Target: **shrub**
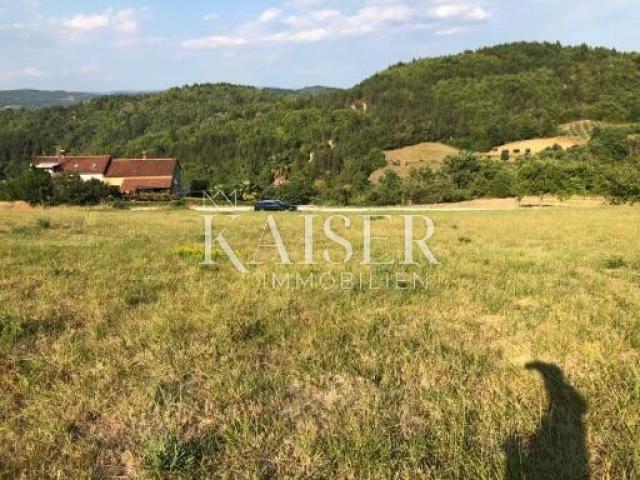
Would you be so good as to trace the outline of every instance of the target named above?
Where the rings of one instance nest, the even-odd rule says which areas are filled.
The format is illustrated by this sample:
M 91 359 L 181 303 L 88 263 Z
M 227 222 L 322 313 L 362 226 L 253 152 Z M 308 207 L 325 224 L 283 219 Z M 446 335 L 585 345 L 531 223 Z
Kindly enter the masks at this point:
M 52 228 L 51 227 L 51 223 L 50 219 L 44 217 L 40 217 L 36 219 L 36 225 L 38 228 L 43 230 Z
M 605 197 L 613 204 L 634 203 L 640 201 L 640 176 L 638 165 L 617 165 L 610 167 L 604 175 L 603 188 Z
M 380 182 L 376 187 L 372 199 L 375 204 L 379 206 L 400 204 L 404 200 L 403 181 L 395 171 L 391 170 L 386 170 L 383 177 Z
M 49 203 L 57 204 L 95 205 L 113 195 L 113 191 L 109 186 L 98 180 L 94 179 L 86 181 L 75 175 L 63 175 L 52 178 L 52 195 Z
M 7 181 L 3 187 L 3 195 L 6 200 L 15 201 L 19 200 L 28 202 L 31 204 L 39 204 L 44 203 L 49 199 L 51 187 L 52 179 L 48 173 L 37 170 L 30 169 L 23 172 L 19 175 Z

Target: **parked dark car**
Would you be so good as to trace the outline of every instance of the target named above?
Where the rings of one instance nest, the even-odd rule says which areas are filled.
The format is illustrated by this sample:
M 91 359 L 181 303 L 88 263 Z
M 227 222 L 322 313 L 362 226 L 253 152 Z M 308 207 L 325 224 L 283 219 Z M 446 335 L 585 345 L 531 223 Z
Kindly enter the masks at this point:
M 298 206 L 288 204 L 279 200 L 261 200 L 256 203 L 254 210 L 257 211 L 296 211 Z

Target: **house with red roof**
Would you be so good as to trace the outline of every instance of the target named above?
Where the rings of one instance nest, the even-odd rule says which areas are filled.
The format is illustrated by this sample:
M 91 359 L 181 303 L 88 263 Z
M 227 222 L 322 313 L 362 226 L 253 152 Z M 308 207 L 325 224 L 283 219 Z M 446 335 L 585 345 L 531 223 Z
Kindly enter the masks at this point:
M 62 149 L 57 156 L 38 156 L 33 164 L 34 168 L 46 171 L 53 175 L 78 175 L 84 180 L 97 179 L 111 186 L 117 187 L 122 194 L 132 197 L 159 195 L 171 195 L 181 192 L 181 166 L 176 158 L 148 158 L 145 151 L 141 158 L 131 159 L 115 159 L 110 155 L 88 156 L 68 156 Z
M 63 149 L 55 156 L 37 156 L 33 166 L 34 168 L 46 171 L 52 175 L 59 174 L 63 174 L 78 175 L 84 180 L 96 179 L 104 182 L 105 175 L 110 165 L 112 159 L 111 155 L 86 156 L 67 156 Z
M 142 194 L 174 194 L 179 192 L 181 188 L 181 167 L 176 158 L 148 158 L 144 153 L 142 159 L 113 159 L 107 171 L 104 181 L 109 185 L 118 187 L 121 193 L 132 196 L 138 196 Z

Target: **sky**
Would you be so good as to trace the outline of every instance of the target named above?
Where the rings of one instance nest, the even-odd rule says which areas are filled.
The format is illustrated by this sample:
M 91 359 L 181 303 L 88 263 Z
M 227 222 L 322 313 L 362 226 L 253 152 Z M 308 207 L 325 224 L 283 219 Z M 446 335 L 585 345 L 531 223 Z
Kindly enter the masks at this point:
M 0 0 L 0 89 L 32 88 L 103 92 L 129 90 L 156 90 L 193 83 L 229 82 L 249 85 L 294 88 L 315 85 L 349 87 L 392 64 L 417 58 L 445 55 L 511 41 L 534 40 L 612 47 L 621 50 L 640 50 L 640 11 L 635 0 L 216 0 L 116 0 Z

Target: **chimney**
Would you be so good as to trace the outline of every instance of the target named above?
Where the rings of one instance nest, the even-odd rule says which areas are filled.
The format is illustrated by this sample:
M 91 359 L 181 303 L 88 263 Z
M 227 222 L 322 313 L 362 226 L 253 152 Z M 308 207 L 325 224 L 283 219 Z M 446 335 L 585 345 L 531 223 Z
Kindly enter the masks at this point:
M 146 150 L 142 152 L 142 159 L 145 160 L 147 159 L 147 152 Z

